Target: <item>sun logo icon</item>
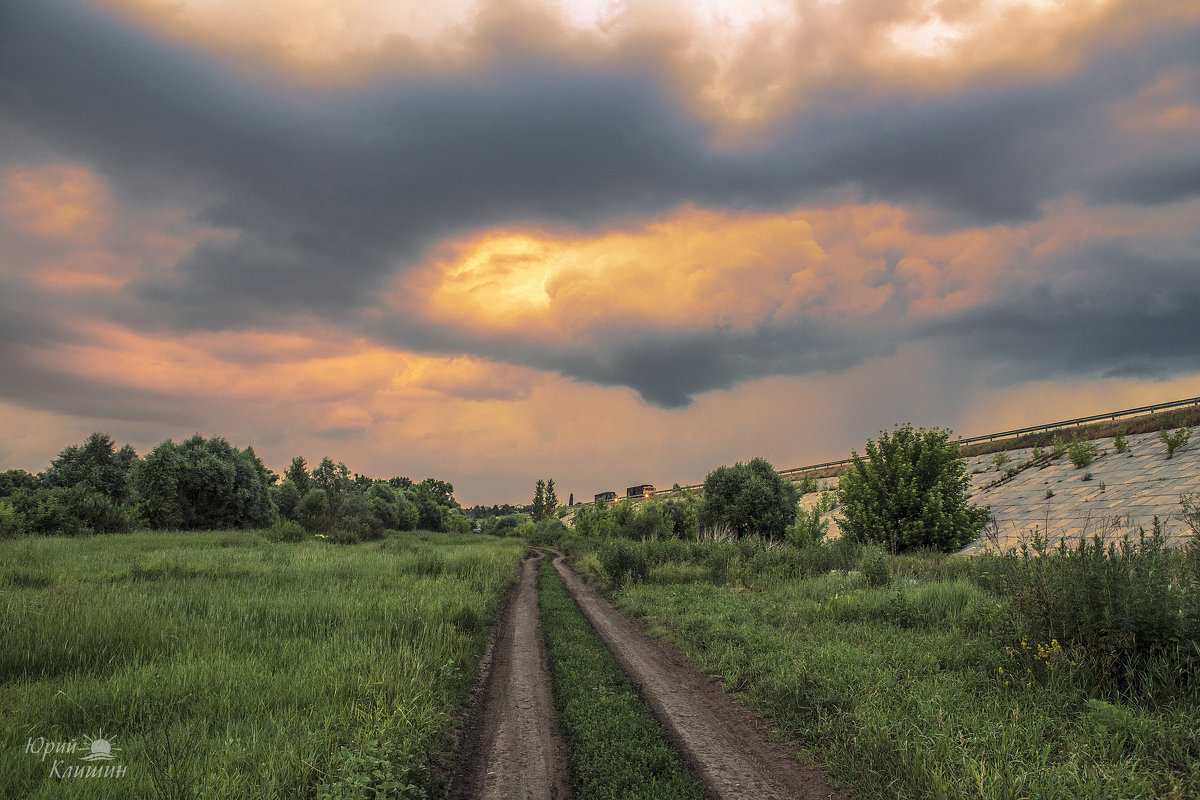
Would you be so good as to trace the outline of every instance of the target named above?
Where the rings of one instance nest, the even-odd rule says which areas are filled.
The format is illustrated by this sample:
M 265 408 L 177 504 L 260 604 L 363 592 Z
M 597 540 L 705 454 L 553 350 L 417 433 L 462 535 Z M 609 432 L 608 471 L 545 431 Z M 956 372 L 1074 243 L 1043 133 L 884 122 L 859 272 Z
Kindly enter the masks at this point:
M 120 749 L 113 746 L 107 739 L 103 738 L 103 731 L 101 730 L 100 735 L 90 740 L 90 751 L 87 755 L 81 756 L 81 760 L 88 761 L 111 760 L 117 758 L 113 751 L 119 751 Z

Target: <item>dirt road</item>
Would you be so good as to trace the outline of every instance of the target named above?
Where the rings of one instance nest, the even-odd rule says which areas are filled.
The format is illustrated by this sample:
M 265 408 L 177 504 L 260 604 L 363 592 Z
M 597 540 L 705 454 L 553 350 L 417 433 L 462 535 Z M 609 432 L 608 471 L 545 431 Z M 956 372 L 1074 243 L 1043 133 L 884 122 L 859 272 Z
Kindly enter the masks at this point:
M 483 659 L 483 695 L 470 714 L 444 797 L 448 800 L 557 800 L 569 795 L 569 778 L 566 755 L 559 730 L 540 627 L 536 577 L 542 554 L 525 559 L 518 583 L 498 619 L 495 637 Z
M 568 567 L 563 556 L 556 554 L 553 564 L 594 629 L 606 643 L 693 771 L 713 797 L 729 800 L 744 798 L 751 800 L 792 800 L 808 798 L 849 798 L 849 793 L 835 791 L 821 772 L 801 766 L 789 749 L 768 739 L 751 714 L 736 703 L 710 679 L 688 665 L 684 656 L 669 644 L 644 636 L 640 625 L 612 607 Z

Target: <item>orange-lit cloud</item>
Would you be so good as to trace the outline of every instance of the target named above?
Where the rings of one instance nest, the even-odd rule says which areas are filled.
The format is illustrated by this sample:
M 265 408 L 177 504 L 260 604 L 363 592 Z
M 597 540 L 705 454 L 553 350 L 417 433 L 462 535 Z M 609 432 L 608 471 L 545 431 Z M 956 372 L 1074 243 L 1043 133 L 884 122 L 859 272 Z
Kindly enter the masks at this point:
M 1093 52 L 1158 27 L 1193 23 L 1200 12 L 1190 0 L 993 0 L 965 3 L 843 1 L 836 3 L 710 1 L 693 3 L 640 0 L 542 3 L 513 0 L 466 0 L 430 5 L 380 4 L 364 0 L 298 5 L 292 2 L 232 3 L 227 0 L 97 0 L 170 36 L 235 58 L 299 74 L 311 80 L 358 80 L 383 74 L 458 71 L 475 68 L 501 54 L 520 50 L 578 63 L 631 60 L 657 62 L 689 108 L 707 118 L 737 127 L 756 126 L 804 106 L 814 94 L 839 89 L 942 91 L 990 75 L 1060 75 Z
M 55 164 L 50 166 L 17 168 L 7 171 L 0 186 L 0 214 L 12 225 L 22 232 L 45 238 L 75 242 L 93 242 L 107 230 L 111 212 L 111 200 L 107 186 L 97 175 L 85 169 L 70 164 Z
M 828 320 L 866 319 L 881 312 L 889 301 L 903 300 L 900 316 L 911 321 L 953 313 L 986 300 L 999 285 L 1018 282 L 1031 254 L 1046 259 L 1062 246 L 1078 247 L 1080 239 L 1113 232 L 1111 224 L 1128 224 L 1066 204 L 1047 218 L 1026 226 L 996 226 L 930 233 L 901 206 L 871 204 L 822 208 L 801 208 L 778 214 L 725 213 L 688 207 L 665 217 L 591 235 L 533 229 L 491 231 L 449 242 L 421 269 L 401 278 L 390 296 L 393 305 L 434 321 L 467 329 L 570 338 L 575 341 L 595 330 L 614 331 L 622 326 L 659 331 L 693 331 L 720 327 L 741 331 L 802 318 Z

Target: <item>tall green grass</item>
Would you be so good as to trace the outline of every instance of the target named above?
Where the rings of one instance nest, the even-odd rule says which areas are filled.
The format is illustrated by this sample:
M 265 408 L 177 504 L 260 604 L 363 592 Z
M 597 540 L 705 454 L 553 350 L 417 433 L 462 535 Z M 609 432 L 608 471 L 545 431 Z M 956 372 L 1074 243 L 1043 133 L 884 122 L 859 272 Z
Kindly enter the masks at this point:
M 524 543 L 479 537 L 402 534 L 368 546 L 340 547 L 313 540 L 291 544 L 271 543 L 257 533 L 152 534 L 75 539 L 28 538 L 0 543 L 0 714 L 0 797 L 198 797 L 259 798 L 338 797 L 363 784 L 383 788 L 385 797 L 423 797 L 437 782 L 431 767 L 444 751 L 453 713 L 466 698 L 491 618 L 521 559 Z M 126 775 L 111 779 L 56 779 L 45 763 L 24 751 L 29 739 L 87 741 L 101 734 L 115 745 Z
M 821 563 L 844 564 L 849 550 L 785 549 L 758 544 L 714 542 L 645 549 L 649 576 L 614 589 L 616 601 L 683 649 L 700 669 L 716 676 L 813 753 L 838 781 L 860 796 L 954 798 L 1137 798 L 1200 797 L 1200 687 L 1191 666 L 1200 654 L 1194 637 L 1196 572 L 1189 559 L 1153 545 L 1025 556 L 957 558 L 914 554 L 891 560 L 889 581 L 870 581 L 853 563 L 820 572 Z M 1097 671 L 1097 647 L 1135 672 L 1129 672 Z M 603 581 L 603 561 L 582 551 L 579 563 Z

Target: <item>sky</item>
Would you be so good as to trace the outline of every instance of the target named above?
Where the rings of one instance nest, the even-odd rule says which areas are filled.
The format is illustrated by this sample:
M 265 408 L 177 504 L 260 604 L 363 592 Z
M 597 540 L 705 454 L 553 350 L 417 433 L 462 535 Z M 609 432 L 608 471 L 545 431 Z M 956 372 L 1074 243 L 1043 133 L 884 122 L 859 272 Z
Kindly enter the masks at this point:
M 278 472 L 295 456 L 333 458 L 366 475 L 448 479 L 465 505 L 529 501 L 537 478 L 554 478 L 561 499 L 642 484 L 698 483 L 711 468 L 762 455 L 781 468 L 840 458 L 896 423 L 946 427 L 963 436 L 1200 395 L 1200 7 L 1192 0 L 805 0 L 765 3 L 618 0 L 395 2 L 375 0 L 10 0 L 0 5 L 0 467 L 41 471 L 62 448 L 100 430 L 144 453 L 162 440 L 219 435 L 254 450 Z

